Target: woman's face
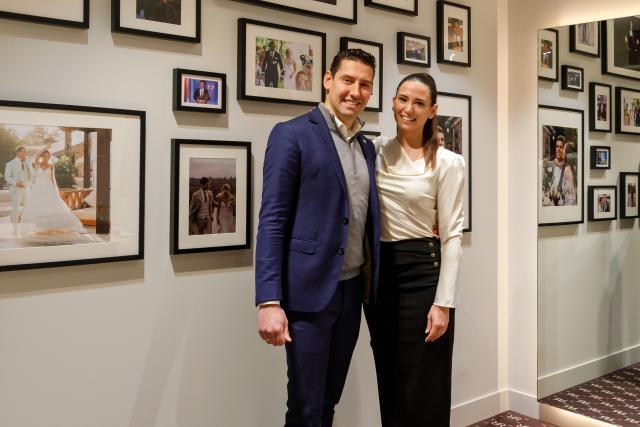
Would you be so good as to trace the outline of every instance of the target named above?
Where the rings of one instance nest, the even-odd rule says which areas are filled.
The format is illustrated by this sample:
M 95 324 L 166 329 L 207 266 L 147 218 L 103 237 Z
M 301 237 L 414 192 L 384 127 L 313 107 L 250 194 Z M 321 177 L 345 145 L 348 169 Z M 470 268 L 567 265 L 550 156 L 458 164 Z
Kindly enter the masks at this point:
M 48 162 L 49 161 L 51 156 L 49 152 L 44 152 L 42 156 L 42 158 L 44 162 Z
M 429 87 L 419 81 L 412 80 L 404 82 L 399 88 L 396 95 L 393 99 L 393 108 L 395 119 L 400 130 L 422 130 L 427 120 L 431 118 L 435 118 L 437 110 L 437 104 L 432 105 L 431 95 Z
M 444 146 L 445 144 L 445 140 L 444 133 L 439 131 L 437 133 L 437 137 L 438 145 L 440 146 Z
M 558 161 L 562 161 L 564 158 L 564 142 L 560 141 L 562 140 L 557 140 L 559 141 L 556 141 L 556 158 Z

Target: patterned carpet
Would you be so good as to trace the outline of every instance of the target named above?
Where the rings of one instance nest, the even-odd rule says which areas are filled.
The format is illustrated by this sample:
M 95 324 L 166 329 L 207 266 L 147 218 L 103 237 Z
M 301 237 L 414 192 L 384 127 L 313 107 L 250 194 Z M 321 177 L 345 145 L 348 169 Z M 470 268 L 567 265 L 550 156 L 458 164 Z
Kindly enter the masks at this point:
M 508 427 L 512 426 L 517 427 L 558 427 L 553 424 L 543 422 L 512 411 L 507 411 L 493 417 L 473 424 L 467 427 L 482 427 L 491 426 Z
M 540 402 L 609 423 L 618 426 L 640 426 L 640 363 L 638 363 L 563 391 L 544 398 Z

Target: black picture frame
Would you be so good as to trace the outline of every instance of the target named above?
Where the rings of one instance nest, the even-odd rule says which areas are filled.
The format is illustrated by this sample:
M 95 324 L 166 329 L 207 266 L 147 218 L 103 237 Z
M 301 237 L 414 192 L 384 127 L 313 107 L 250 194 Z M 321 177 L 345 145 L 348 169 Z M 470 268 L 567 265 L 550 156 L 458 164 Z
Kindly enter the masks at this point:
M 632 80 L 639 81 L 640 79 L 640 70 L 632 70 L 616 66 L 612 52 L 610 50 L 609 42 L 613 43 L 615 51 L 615 41 L 613 37 L 614 25 L 614 21 L 618 19 L 639 19 L 632 16 L 631 17 L 611 19 L 609 20 L 601 21 L 600 27 L 601 43 L 601 68 L 602 74 L 610 75 Z
M 431 38 L 427 36 L 404 32 L 397 32 L 397 63 L 429 68 L 431 67 Z M 425 52 L 425 61 L 423 61 L 407 58 L 406 53 L 405 45 L 407 37 L 424 41 L 426 43 Z
M 638 198 L 638 193 L 640 189 L 640 173 L 636 172 L 620 172 L 619 196 L 619 217 L 622 219 L 640 218 L 640 212 Z M 626 188 L 629 180 L 633 180 L 635 185 L 634 201 L 635 207 L 635 214 L 629 212 L 629 210 L 626 204 Z
M 600 57 L 600 23 L 596 21 L 596 22 L 583 23 L 586 24 L 595 24 L 596 32 L 594 35 L 594 39 L 596 46 L 596 52 L 592 52 L 582 49 L 579 42 L 577 38 L 577 33 L 579 24 L 569 26 L 569 48 L 570 52 L 591 57 Z
M 133 175 L 138 178 L 138 195 L 137 204 L 130 204 L 126 206 L 135 206 L 138 210 L 138 220 L 134 224 L 137 229 L 137 238 L 132 242 L 136 248 L 132 253 L 124 255 L 100 256 L 89 258 L 79 258 L 63 260 L 41 261 L 26 263 L 0 265 L 0 271 L 10 271 L 93 264 L 140 260 L 144 258 L 144 251 L 145 217 L 144 213 L 145 201 L 145 150 L 146 128 L 146 111 L 87 106 L 5 100 L 0 100 L 0 109 L 13 109 L 26 111 L 41 112 L 42 114 L 63 112 L 78 113 L 80 117 L 86 118 L 87 114 L 132 118 L 134 120 L 139 122 L 139 131 L 137 135 L 139 146 L 139 162 L 136 163 L 139 168 L 138 173 Z M 90 253 L 91 245 L 81 244 L 82 248 L 78 250 L 78 255 Z M 109 225 L 102 226 L 110 229 L 111 215 L 103 212 L 102 217 L 106 216 Z M 38 248 L 55 249 L 61 246 L 34 246 Z M 114 255 L 123 251 L 114 250 Z M 96 228 L 101 226 L 96 220 Z M 85 127 L 81 129 L 88 131 Z M 131 146 L 126 149 L 133 149 Z M 100 209 L 98 200 L 98 209 Z
M 564 64 L 566 65 L 562 65 L 562 75 L 561 86 L 562 90 L 566 90 L 580 92 L 584 92 L 584 69 L 580 67 L 568 65 Z M 580 72 L 580 82 L 579 86 L 574 85 L 573 86 L 569 80 L 569 72 Z
M 148 37 L 198 44 L 201 42 L 201 0 L 194 0 L 195 21 L 194 36 L 188 36 L 148 30 L 127 26 L 122 23 L 122 17 L 120 12 L 121 8 L 121 2 L 126 1 L 136 1 L 134 0 L 111 0 L 111 13 L 112 17 L 111 24 L 111 32 Z
M 612 86 L 607 84 L 595 82 L 589 82 L 589 130 L 592 132 L 599 132 L 610 133 L 612 130 L 612 111 L 613 105 L 612 90 Z M 598 127 L 597 119 L 598 115 L 598 109 L 597 96 L 598 88 L 604 88 L 607 92 L 606 115 L 608 119 L 608 126 L 602 127 Z
M 171 194 L 170 239 L 170 253 L 173 255 L 208 252 L 250 249 L 251 245 L 252 217 L 252 182 L 251 159 L 251 143 L 242 141 L 207 140 L 187 139 L 172 139 L 171 146 L 171 179 L 170 190 Z M 245 150 L 245 156 L 240 155 L 235 159 L 243 161 L 247 173 L 234 177 L 236 183 L 241 175 L 246 181 L 246 185 L 241 187 L 244 191 L 244 216 L 245 226 L 243 229 L 244 239 L 241 232 L 239 237 L 240 241 L 233 244 L 213 246 L 198 246 L 198 241 L 195 247 L 181 247 L 180 243 L 181 239 L 181 215 L 180 209 L 183 198 L 180 191 L 181 185 L 181 170 L 180 166 L 182 149 L 187 146 L 196 147 L 207 147 L 216 148 L 225 147 L 238 148 L 240 153 Z M 236 199 L 240 188 L 236 187 Z M 187 206 L 187 218 L 190 216 Z M 187 219 L 188 227 L 192 226 Z M 233 226 L 237 224 L 237 216 Z M 187 237 L 191 235 L 187 229 Z M 210 233 L 210 237 L 217 234 Z M 187 180 L 191 177 L 187 174 Z M 187 189 L 190 186 L 187 181 Z M 233 210 L 238 212 L 237 207 Z M 238 232 L 237 228 L 234 233 Z
M 82 0 L 82 20 L 72 20 L 49 17 L 41 15 L 37 15 L 26 13 L 13 12 L 0 10 L 0 18 L 5 19 L 21 21 L 35 23 L 66 27 L 84 29 L 88 29 L 90 24 L 90 0 Z
M 325 92 L 322 81 L 326 67 L 326 34 L 321 32 L 244 18 L 238 18 L 237 89 L 237 99 L 276 103 L 283 103 L 299 105 L 314 106 L 325 99 Z M 247 29 L 250 26 L 262 27 L 267 30 L 269 29 L 282 30 L 309 36 L 319 45 L 320 49 L 314 50 L 312 77 L 312 89 L 311 93 L 316 92 L 314 97 L 307 99 L 300 98 L 296 99 L 284 96 L 278 98 L 279 93 L 272 91 L 276 88 L 256 85 L 255 66 L 250 76 L 246 74 L 248 53 L 247 48 Z M 250 64 L 255 64 L 255 55 L 252 51 Z M 320 50 L 321 60 L 318 65 L 316 56 Z M 304 91 L 298 91 L 302 97 L 307 97 Z M 252 86 L 248 83 L 253 80 Z
M 226 113 L 227 82 L 226 78 L 226 74 L 206 71 L 190 70 L 189 69 L 175 68 L 173 71 L 173 110 L 178 111 L 201 112 L 222 114 Z M 212 104 L 206 103 L 201 106 L 199 104 L 187 101 L 185 106 L 184 98 L 183 76 L 188 75 L 201 79 L 218 83 L 218 96 L 219 102 Z
M 440 63 L 471 68 L 472 41 L 471 34 L 472 34 L 471 25 L 471 7 L 443 0 L 437 0 L 437 62 Z M 445 7 L 450 7 L 455 9 L 459 9 L 465 12 L 467 21 L 466 30 L 467 37 L 466 44 L 463 36 L 463 53 L 466 49 L 466 61 L 463 55 L 461 60 L 454 60 L 446 57 L 446 52 L 455 50 L 449 50 L 445 45 L 449 45 L 448 41 L 448 28 L 445 24 Z M 447 31 L 447 34 L 445 38 L 445 31 Z
M 340 49 L 343 50 L 351 48 L 351 43 L 354 43 L 367 46 L 371 46 L 379 51 L 377 55 L 375 52 L 368 52 L 375 56 L 376 60 L 376 67 L 374 79 L 373 96 L 376 96 L 377 106 L 371 106 L 371 98 L 365 111 L 378 112 L 383 112 L 383 83 L 384 79 L 383 74 L 384 70 L 383 61 L 384 56 L 383 51 L 383 44 L 378 42 L 348 37 L 340 37 Z
M 623 92 L 628 92 L 637 95 L 637 99 L 640 99 L 640 90 L 632 88 L 628 88 L 619 86 L 615 88 L 615 134 L 640 135 L 640 126 L 633 126 L 625 124 L 625 116 L 623 113 L 623 99 L 622 101 Z M 629 120 L 637 120 L 630 117 Z
M 617 186 L 598 185 L 596 186 L 588 186 L 588 221 L 609 221 L 617 219 L 617 210 L 618 204 L 615 200 L 610 202 L 607 206 L 612 209 L 611 215 L 601 217 L 597 217 L 595 212 L 596 208 L 596 203 L 595 199 L 596 191 L 600 190 L 605 192 L 605 190 L 610 191 L 613 197 L 618 197 Z
M 418 16 L 418 0 L 413 0 L 413 6 L 411 10 L 400 7 L 391 6 L 387 4 L 379 2 L 375 0 L 365 0 L 364 4 L 368 7 L 376 8 L 382 10 L 398 13 L 411 16 Z
M 590 168 L 596 170 L 604 170 L 611 169 L 611 161 L 612 163 L 611 154 L 611 147 L 607 146 L 590 146 Z M 602 151 L 607 153 L 606 157 L 608 161 L 604 165 L 599 162 L 598 156 Z
M 557 29 L 551 28 L 538 30 L 538 79 L 543 81 L 558 82 L 559 80 L 559 73 L 560 69 L 559 64 L 559 33 Z M 553 39 L 551 42 L 552 46 L 551 59 L 552 66 L 551 69 L 551 73 L 545 73 L 542 66 L 543 62 L 541 57 L 549 53 L 542 52 L 541 42 L 541 38 L 545 32 L 548 37 L 550 35 Z
M 340 22 L 354 25 L 357 24 L 357 0 L 339 0 L 342 1 L 349 2 L 352 6 L 351 16 L 340 16 L 335 14 L 319 12 L 317 10 L 317 6 L 306 8 L 298 6 L 296 7 L 283 4 L 273 0 L 233 0 L 238 2 L 245 3 L 257 6 L 274 9 L 305 16 Z

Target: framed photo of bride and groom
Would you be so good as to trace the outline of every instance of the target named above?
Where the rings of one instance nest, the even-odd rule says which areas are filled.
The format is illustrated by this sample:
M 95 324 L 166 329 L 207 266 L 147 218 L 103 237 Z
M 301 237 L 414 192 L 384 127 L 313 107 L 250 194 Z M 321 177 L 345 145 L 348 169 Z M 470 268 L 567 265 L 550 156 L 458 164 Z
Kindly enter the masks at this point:
M 104 108 L 9 101 L 0 101 L 0 271 L 143 259 L 144 213 L 144 170 L 145 112 Z

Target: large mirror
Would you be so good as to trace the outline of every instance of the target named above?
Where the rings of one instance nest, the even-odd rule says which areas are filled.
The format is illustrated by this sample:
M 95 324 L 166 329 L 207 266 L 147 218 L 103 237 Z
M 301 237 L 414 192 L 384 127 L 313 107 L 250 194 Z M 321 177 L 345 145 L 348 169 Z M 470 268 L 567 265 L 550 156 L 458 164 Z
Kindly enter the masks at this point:
M 554 28 L 538 31 L 538 148 L 538 399 L 544 404 L 614 425 L 640 425 L 640 222 L 638 218 L 638 202 L 640 154 L 640 15 Z

